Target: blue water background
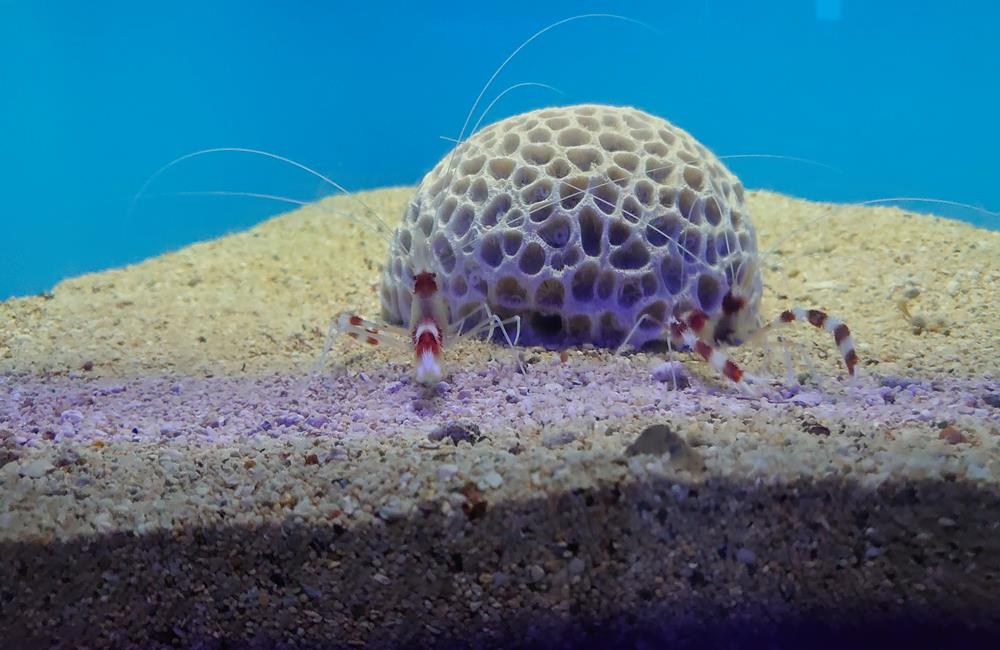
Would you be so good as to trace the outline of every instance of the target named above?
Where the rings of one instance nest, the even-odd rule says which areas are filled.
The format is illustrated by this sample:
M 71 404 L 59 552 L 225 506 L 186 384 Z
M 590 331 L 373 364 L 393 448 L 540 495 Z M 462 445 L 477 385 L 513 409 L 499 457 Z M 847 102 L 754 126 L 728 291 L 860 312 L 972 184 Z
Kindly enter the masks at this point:
M 451 146 L 438 136 L 456 136 L 472 101 L 495 68 L 521 41 L 546 24 L 580 12 L 614 12 L 647 22 L 659 32 L 612 19 L 585 19 L 561 26 L 527 47 L 500 76 L 485 99 L 520 81 L 556 85 L 562 94 L 538 88 L 517 89 L 496 105 L 486 122 L 545 105 L 591 102 L 634 105 L 681 125 L 720 155 L 758 153 L 806 157 L 837 169 L 779 160 L 733 160 L 729 166 L 749 185 L 813 199 L 845 202 L 896 196 L 937 197 L 1000 210 L 998 103 L 1000 80 L 1000 3 L 852 0 L 596 2 L 412 3 L 365 2 L 153 1 L 52 2 L 0 0 L 0 239 L 0 298 L 43 291 L 67 276 L 137 261 L 186 244 L 250 226 L 288 207 L 255 199 L 175 196 L 183 191 L 232 190 L 274 193 L 310 200 L 330 192 L 312 177 L 273 161 L 225 154 L 186 161 L 157 179 L 129 218 L 130 201 L 149 176 L 165 162 L 195 149 L 222 146 L 256 147 L 291 156 L 356 190 L 415 183 Z M 971 210 L 924 208 L 995 228 L 999 222 Z

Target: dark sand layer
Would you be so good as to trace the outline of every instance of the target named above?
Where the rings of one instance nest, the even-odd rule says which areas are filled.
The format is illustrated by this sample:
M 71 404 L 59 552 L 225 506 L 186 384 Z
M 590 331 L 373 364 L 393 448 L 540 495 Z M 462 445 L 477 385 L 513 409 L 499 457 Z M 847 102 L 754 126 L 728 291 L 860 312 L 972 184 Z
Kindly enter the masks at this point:
M 510 353 L 480 341 L 450 349 L 448 380 L 432 392 L 413 385 L 403 356 L 340 344 L 327 372 L 300 394 L 302 376 L 316 356 L 328 317 L 349 307 L 377 315 L 374 287 L 386 243 L 314 206 L 277 218 L 251 231 L 191 247 L 130 268 L 68 280 L 47 296 L 0 303 L 0 639 L 37 645 L 186 646 L 326 646 L 544 641 L 551 637 L 598 640 L 676 637 L 682 645 L 747 638 L 788 640 L 819 624 L 830 629 L 826 640 L 874 642 L 906 629 L 916 641 L 970 642 L 1000 627 L 1000 391 L 997 361 L 1000 345 L 1000 234 L 896 210 L 829 206 L 756 192 L 750 202 L 764 251 L 809 220 L 818 220 L 780 244 L 766 263 L 765 316 L 792 304 L 827 308 L 851 324 L 862 360 L 862 379 L 849 383 L 827 337 L 804 327 L 789 331 L 803 372 L 816 365 L 802 386 L 758 384 L 759 398 L 745 399 L 693 359 L 683 358 L 691 386 L 675 391 L 654 355 L 572 350 L 564 362 L 555 351 L 527 350 L 528 374 L 516 373 Z M 382 214 L 401 214 L 409 189 L 362 194 Z M 737 351 L 752 371 L 760 365 L 752 351 Z

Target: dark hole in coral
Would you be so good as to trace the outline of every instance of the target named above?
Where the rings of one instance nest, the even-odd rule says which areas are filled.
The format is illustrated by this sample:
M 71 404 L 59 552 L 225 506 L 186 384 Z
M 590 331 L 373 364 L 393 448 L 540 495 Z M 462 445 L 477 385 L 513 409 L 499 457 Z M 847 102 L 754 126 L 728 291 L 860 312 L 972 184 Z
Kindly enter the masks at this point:
M 601 242 L 603 231 L 603 220 L 590 206 L 585 206 L 580 211 L 578 216 L 580 229 L 581 243 L 585 253 L 589 256 L 594 257 L 598 256 L 601 251 Z
M 540 339 L 544 341 L 553 341 L 559 338 L 563 330 L 563 321 L 561 316 L 557 314 L 544 314 L 539 312 L 535 312 L 531 314 L 529 322 L 531 327 Z
M 618 301 L 619 305 L 624 308 L 629 308 L 639 301 L 642 296 L 642 292 L 637 280 L 632 280 L 623 284 L 619 290 Z

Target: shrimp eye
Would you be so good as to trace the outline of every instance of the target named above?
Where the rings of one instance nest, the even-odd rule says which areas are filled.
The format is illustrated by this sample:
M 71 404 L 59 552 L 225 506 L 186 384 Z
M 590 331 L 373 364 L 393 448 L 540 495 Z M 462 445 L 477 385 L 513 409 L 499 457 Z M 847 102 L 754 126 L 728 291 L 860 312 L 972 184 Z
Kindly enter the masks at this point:
M 724 314 L 731 315 L 739 311 L 745 306 L 746 302 L 745 298 L 733 295 L 731 291 L 730 291 L 725 294 L 722 303 L 722 309 Z
M 414 279 L 414 294 L 423 297 L 428 297 L 437 292 L 436 273 L 424 271 L 416 275 Z

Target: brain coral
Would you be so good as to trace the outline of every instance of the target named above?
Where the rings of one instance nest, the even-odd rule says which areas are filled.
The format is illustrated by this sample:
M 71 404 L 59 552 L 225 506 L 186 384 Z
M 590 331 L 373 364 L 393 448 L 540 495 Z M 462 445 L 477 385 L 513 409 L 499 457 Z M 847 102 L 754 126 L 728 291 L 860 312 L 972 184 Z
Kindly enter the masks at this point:
M 744 199 L 744 187 L 709 150 L 680 128 L 635 108 L 583 105 L 539 110 L 512 117 L 481 130 L 443 159 L 421 182 L 393 238 L 380 289 L 384 319 L 408 325 L 414 274 L 427 269 L 436 274 L 454 323 L 486 304 L 503 317 L 522 316 L 521 343 L 556 347 L 583 343 L 617 346 L 643 313 L 648 316 L 629 342 L 635 345 L 668 338 L 662 324 L 690 309 L 699 308 L 707 314 L 714 339 L 726 342 L 756 326 L 762 287 L 755 234 Z M 729 291 L 746 299 L 738 314 L 722 308 Z

